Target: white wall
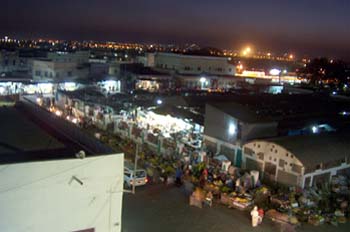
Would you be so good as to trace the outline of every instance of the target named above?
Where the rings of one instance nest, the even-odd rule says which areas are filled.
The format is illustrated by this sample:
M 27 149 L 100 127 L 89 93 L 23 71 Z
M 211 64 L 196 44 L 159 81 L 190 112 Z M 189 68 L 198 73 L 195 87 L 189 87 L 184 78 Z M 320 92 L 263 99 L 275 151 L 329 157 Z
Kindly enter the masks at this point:
M 300 173 L 294 172 L 292 169 L 292 165 L 297 165 L 303 167 L 303 165 L 299 159 L 292 153 L 284 148 L 274 143 L 260 140 L 256 140 L 248 143 L 243 146 L 243 158 L 245 164 L 247 158 L 251 159 L 256 161 L 262 164 L 264 170 L 265 166 L 265 163 L 268 162 L 276 165 L 276 171 L 275 180 L 277 182 L 278 170 L 286 172 L 295 176 L 299 179 L 297 181 L 299 186 L 303 185 L 302 184 L 302 178 L 304 171 Z M 246 147 L 247 147 L 254 151 L 254 153 L 252 156 L 246 155 L 244 151 Z M 260 160 L 257 155 L 259 152 L 264 153 L 264 159 Z M 286 162 L 283 168 L 279 166 L 280 158 Z
M 195 56 L 185 55 L 169 53 L 155 53 L 155 59 L 154 64 L 156 68 L 171 70 L 175 70 L 181 74 L 198 75 L 204 73 L 215 75 L 229 75 L 233 76 L 235 73 L 235 65 L 229 64 L 227 58 L 223 57 L 217 57 Z
M 25 163 L 6 165 L 0 165 L 0 232 L 27 231 L 37 232 L 46 231 L 56 232 L 81 230 L 91 228 L 95 228 L 95 232 L 121 231 L 121 216 L 123 188 L 123 169 L 124 157 L 123 154 L 100 156 L 82 159 L 75 159 Z M 75 180 L 71 181 L 72 175 L 78 178 L 83 182 L 83 186 Z

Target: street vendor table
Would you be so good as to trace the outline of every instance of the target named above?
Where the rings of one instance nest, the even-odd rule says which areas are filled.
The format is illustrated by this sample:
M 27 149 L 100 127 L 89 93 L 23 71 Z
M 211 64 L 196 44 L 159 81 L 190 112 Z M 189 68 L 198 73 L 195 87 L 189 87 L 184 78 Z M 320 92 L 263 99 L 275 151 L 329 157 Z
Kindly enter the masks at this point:
M 244 210 L 246 209 L 253 204 L 253 201 L 251 199 L 241 196 L 234 196 L 236 197 L 231 197 L 229 201 L 229 208 L 235 208 L 240 210 Z

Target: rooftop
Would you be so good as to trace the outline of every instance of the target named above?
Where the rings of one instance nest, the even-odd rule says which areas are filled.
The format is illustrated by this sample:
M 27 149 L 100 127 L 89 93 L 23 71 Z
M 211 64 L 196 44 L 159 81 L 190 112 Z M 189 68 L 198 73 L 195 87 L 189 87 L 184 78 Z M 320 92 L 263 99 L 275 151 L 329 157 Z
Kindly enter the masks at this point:
M 75 158 L 77 152 L 84 150 L 87 156 L 93 156 L 99 154 L 113 153 L 108 148 L 104 149 L 98 142 L 90 146 L 97 149 L 92 149 L 84 144 L 84 140 L 92 143 L 90 139 L 86 139 L 87 135 L 79 135 L 80 130 L 72 125 L 65 125 L 66 122 L 62 119 L 56 118 L 48 112 L 41 112 L 41 117 L 45 117 L 45 121 L 33 113 L 29 112 L 28 108 L 24 107 L 23 103 L 19 103 L 12 107 L 0 107 L 0 126 L 1 130 L 0 137 L 0 164 L 4 164 L 51 160 Z M 71 131 L 66 132 L 67 128 Z M 75 136 L 68 136 L 70 134 Z
M 208 103 L 214 107 L 230 115 L 239 119 L 244 122 L 249 122 L 251 123 L 269 121 L 278 121 L 283 122 L 300 120 L 302 121 L 317 118 L 318 120 L 323 119 L 336 119 L 340 121 L 347 118 L 341 116 L 340 113 L 344 111 L 349 112 L 350 110 L 350 102 L 347 100 L 335 99 L 329 96 L 305 94 L 292 94 L 294 95 L 282 94 L 275 95 L 267 94 L 258 94 L 254 95 L 240 95 L 229 97 L 220 101 L 217 100 L 213 101 L 209 100 Z
M 19 152 L 23 152 L 43 150 L 58 149 L 63 148 L 66 146 L 60 142 L 55 138 L 40 128 L 28 119 L 15 108 L 13 107 L 0 107 L 0 125 L 1 129 L 0 138 L 0 154 L 11 154 Z
M 342 159 L 346 157 L 350 157 L 350 133 L 340 133 L 332 132 L 334 133 L 329 133 L 309 135 L 290 136 L 286 137 L 280 137 L 269 139 L 267 141 L 275 143 L 285 148 L 291 152 L 307 167 L 312 167 L 318 164 L 330 162 Z

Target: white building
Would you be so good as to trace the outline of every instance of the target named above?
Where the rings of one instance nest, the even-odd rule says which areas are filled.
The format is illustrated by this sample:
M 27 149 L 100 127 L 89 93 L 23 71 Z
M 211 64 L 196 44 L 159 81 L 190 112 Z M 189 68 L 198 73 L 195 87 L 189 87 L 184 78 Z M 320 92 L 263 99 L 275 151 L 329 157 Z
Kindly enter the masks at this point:
M 2 50 L 4 51 L 0 51 L 0 76 L 4 73 L 21 72 L 27 72 L 30 70 L 31 66 L 31 61 L 30 63 L 31 58 L 21 57 L 19 55 L 18 51 L 8 51 Z
M 34 81 L 68 81 L 77 79 L 81 78 L 85 78 L 88 76 L 89 68 L 87 67 L 78 66 L 78 64 L 74 62 L 65 62 L 55 61 L 47 59 L 41 59 L 39 60 L 33 60 L 32 75 Z
M 51 52 L 47 53 L 47 59 L 51 60 L 55 62 L 73 63 L 82 64 L 89 63 L 90 51 L 78 51 L 74 52 Z
M 350 134 L 344 134 L 330 133 L 328 134 L 305 135 L 297 136 L 281 137 L 272 139 L 256 140 L 246 143 L 243 147 L 243 167 L 247 169 L 261 171 L 265 179 L 267 179 L 288 185 L 300 186 L 302 188 L 324 183 L 330 181 L 332 176 L 342 174 L 350 175 Z
M 179 74 L 190 75 L 198 75 L 202 74 L 217 75 L 226 75 L 235 76 L 235 66 L 229 63 L 227 58 L 223 57 L 197 56 L 168 53 L 155 53 L 153 54 L 146 54 L 147 59 L 146 66 L 153 67 L 160 70 L 165 71 L 174 72 Z
M 124 155 L 120 153 L 114 153 L 110 148 L 106 147 L 94 138 L 87 135 L 72 123 L 68 122 L 41 108 L 31 102 L 30 97 L 26 98 L 22 97 L 17 103 L 18 107 L 1 107 L 0 112 L 0 126 L 1 130 L 0 139 L 3 143 L 0 147 L 0 219 L 0 232 L 7 232 L 19 231 L 38 232 L 87 231 L 100 232 L 121 231 L 121 221 L 124 174 Z M 28 111 L 35 120 L 27 118 Z M 59 140 L 57 136 L 61 136 L 62 140 Z M 46 129 L 41 128 L 42 124 Z
M 69 81 L 77 79 L 87 78 L 89 73 L 89 69 L 88 65 L 90 53 L 89 51 L 78 51 L 73 53 L 63 52 L 51 52 L 47 53 L 47 57 L 43 59 L 34 59 L 32 62 L 32 67 L 31 71 L 32 77 L 34 81 Z
M 121 216 L 123 188 L 123 154 L 117 154 L 115 155 L 99 156 L 82 159 L 75 158 L 69 159 L 48 161 L 19 163 L 7 165 L 0 165 L 1 174 L 0 179 L 0 215 L 2 223 L 0 223 L 0 231 L 4 232 L 23 231 L 43 232 L 46 231 L 58 232 L 67 231 L 85 231 L 104 232 L 121 231 Z

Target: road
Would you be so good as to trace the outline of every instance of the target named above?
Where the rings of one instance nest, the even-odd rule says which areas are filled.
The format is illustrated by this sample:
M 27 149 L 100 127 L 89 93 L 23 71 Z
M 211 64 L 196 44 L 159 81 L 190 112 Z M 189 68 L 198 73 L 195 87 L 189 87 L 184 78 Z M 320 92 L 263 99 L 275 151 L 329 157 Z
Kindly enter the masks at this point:
M 180 232 L 195 231 L 206 232 L 233 231 L 237 232 L 244 231 L 294 231 L 290 228 L 284 227 L 265 218 L 263 222 L 258 228 L 252 228 L 249 213 L 233 209 L 229 209 L 221 205 L 216 204 L 211 208 L 207 208 L 199 209 L 188 204 L 188 199 L 182 189 L 176 187 L 160 185 L 151 185 L 137 188 L 135 195 L 124 193 L 123 208 L 123 232 L 136 232 L 140 231 L 145 232 Z M 350 231 L 348 224 L 335 227 L 328 225 L 318 226 L 304 225 L 296 231 Z

